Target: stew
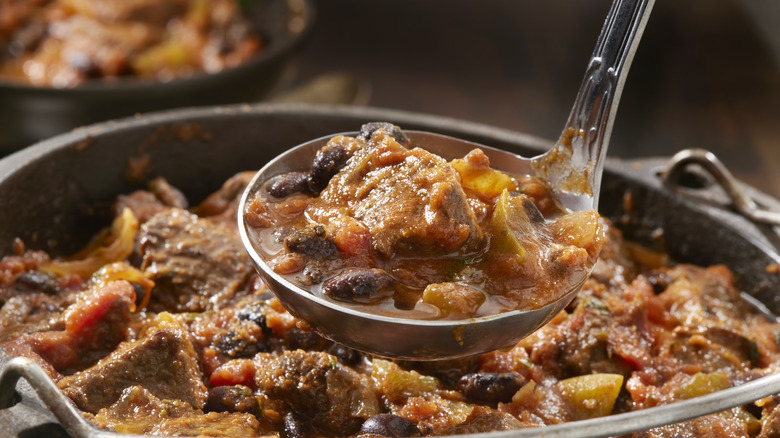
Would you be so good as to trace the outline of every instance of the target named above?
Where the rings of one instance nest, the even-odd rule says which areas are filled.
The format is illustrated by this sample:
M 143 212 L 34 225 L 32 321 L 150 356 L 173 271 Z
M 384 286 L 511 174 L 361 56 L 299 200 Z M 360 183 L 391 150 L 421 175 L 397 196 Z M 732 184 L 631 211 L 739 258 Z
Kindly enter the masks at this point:
M 0 79 L 16 81 L 33 85 L 61 88 L 77 86 L 91 79 L 132 76 L 145 79 L 166 81 L 203 72 L 212 73 L 244 63 L 263 49 L 263 40 L 243 14 L 238 0 L 30 0 L 24 1 L 0 0 Z
M 483 316 L 514 310 L 531 310 L 552 303 L 584 281 L 597 258 L 604 237 L 596 211 L 565 212 L 542 180 L 526 175 L 511 175 L 492 169 L 488 158 L 480 148 L 450 162 L 411 143 L 400 128 L 386 123 L 369 123 L 357 137 L 336 136 L 317 152 L 309 169 L 272 177 L 248 204 L 245 218 L 254 247 L 275 272 L 309 291 L 368 312 L 420 319 L 460 319 Z
M 15 241 L 13 253 L 0 260 L 0 347 L 7 354 L 34 358 L 94 425 L 124 433 L 189 436 L 385 437 L 460 434 L 538 427 L 675 403 L 747 382 L 778 370 L 780 326 L 744 305 L 731 273 L 725 266 L 700 267 L 676 263 L 624 241 L 619 231 L 602 218 L 605 236 L 599 261 L 575 300 L 549 324 L 508 350 L 456 361 L 413 363 L 373 357 L 323 339 L 289 314 L 258 279 L 238 237 L 235 223 L 238 200 L 254 172 L 238 174 L 196 206 L 161 177 L 144 189 L 116 197 L 113 222 L 79 253 L 63 260 Z M 780 435 L 780 398 L 770 397 L 748 405 L 678 424 L 635 433 L 632 437 L 770 437 Z

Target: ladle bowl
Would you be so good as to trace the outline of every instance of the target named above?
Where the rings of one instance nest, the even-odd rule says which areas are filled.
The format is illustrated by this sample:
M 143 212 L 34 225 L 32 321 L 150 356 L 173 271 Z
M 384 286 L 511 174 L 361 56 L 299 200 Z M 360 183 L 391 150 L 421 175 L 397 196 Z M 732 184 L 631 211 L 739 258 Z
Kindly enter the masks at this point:
M 554 302 L 531 311 L 515 311 L 462 320 L 430 321 L 381 316 L 359 311 L 315 295 L 291 283 L 273 271 L 253 246 L 244 217 L 247 205 L 269 178 L 288 172 L 304 170 L 312 161 L 316 152 L 333 136 L 327 136 L 294 147 L 268 163 L 257 173 L 243 195 L 239 208 L 238 227 L 243 242 L 262 277 L 289 311 L 307 322 L 322 335 L 350 347 L 377 355 L 414 360 L 431 360 L 465 357 L 511 346 L 548 322 L 570 302 L 581 288 L 587 277 L 572 281 L 573 287 Z M 524 158 L 508 152 L 454 138 L 426 132 L 406 132 L 411 142 L 447 159 L 463 157 L 474 148 L 480 148 L 487 154 L 494 168 L 516 174 L 530 174 L 545 179 L 562 205 L 570 211 L 597 209 L 603 163 L 625 77 L 655 0 L 614 0 L 591 58 L 568 120 L 556 145 L 549 151 L 535 158 Z
M 294 284 L 274 271 L 254 246 L 250 237 L 251 229 L 239 214 L 239 231 L 244 245 L 263 279 L 289 311 L 297 317 L 306 321 L 325 336 L 335 341 L 356 349 L 378 355 L 405 359 L 430 360 L 470 356 L 513 345 L 545 324 L 568 304 L 584 283 L 585 277 L 574 288 L 555 301 L 537 309 L 526 311 L 514 311 L 476 318 L 452 321 L 432 320 L 417 320 L 383 316 L 352 309 L 336 302 L 316 295 Z M 509 152 L 438 134 L 418 131 L 404 131 L 413 145 L 424 145 L 426 150 L 448 159 L 462 157 L 478 146 L 500 170 L 518 174 L 531 173 L 534 161 Z M 270 162 L 257 173 L 249 184 L 241 200 L 238 212 L 245 212 L 247 205 L 270 178 L 284 173 L 303 170 L 301 166 L 312 162 L 316 152 L 333 136 L 327 136 L 296 146 Z M 592 206 L 593 196 L 582 195 L 563 198 L 565 208 Z M 343 135 L 358 135 L 354 132 Z

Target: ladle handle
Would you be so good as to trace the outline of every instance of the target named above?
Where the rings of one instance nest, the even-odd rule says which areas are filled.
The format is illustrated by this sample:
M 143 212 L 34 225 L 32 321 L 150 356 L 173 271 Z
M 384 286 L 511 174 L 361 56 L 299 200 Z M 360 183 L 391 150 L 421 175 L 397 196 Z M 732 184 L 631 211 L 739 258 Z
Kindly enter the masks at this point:
M 560 177 L 570 181 L 551 181 L 553 186 L 566 187 L 573 192 L 585 193 L 593 196 L 594 208 L 596 208 L 604 158 L 609 141 L 617 108 L 629 68 L 653 6 L 655 0 L 614 0 L 603 26 L 566 125 L 556 145 L 557 154 L 548 154 L 548 159 L 543 162 L 548 179 Z M 584 168 L 586 180 L 582 180 Z M 588 193 L 588 187 L 593 191 Z

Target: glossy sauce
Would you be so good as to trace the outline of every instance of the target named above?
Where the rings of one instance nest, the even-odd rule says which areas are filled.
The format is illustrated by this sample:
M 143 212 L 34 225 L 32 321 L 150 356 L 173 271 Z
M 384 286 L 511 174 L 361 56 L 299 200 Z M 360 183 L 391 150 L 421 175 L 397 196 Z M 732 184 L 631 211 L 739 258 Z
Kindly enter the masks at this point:
M 596 260 L 603 236 L 597 213 L 591 211 L 571 213 L 563 211 L 543 181 L 526 175 L 508 175 L 490 168 L 487 157 L 478 149 L 451 163 L 414 145 L 403 144 L 386 130 L 379 129 L 362 138 L 334 137 L 315 157 L 313 168 L 269 179 L 249 205 L 246 213 L 253 245 L 273 270 L 294 284 L 320 296 L 337 300 L 343 305 L 382 315 L 421 319 L 459 319 L 484 316 L 514 310 L 530 310 L 550 304 L 585 279 Z M 322 157 L 340 157 L 341 166 L 319 193 L 312 190 L 311 180 L 316 177 Z

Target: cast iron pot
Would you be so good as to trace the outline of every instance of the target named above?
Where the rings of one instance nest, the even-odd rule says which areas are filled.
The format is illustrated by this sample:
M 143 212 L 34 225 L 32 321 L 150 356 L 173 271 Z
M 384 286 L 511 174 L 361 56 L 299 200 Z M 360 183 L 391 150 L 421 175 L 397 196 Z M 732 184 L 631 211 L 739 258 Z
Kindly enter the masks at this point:
M 90 126 L 45 141 L 0 160 L 0 255 L 10 254 L 15 237 L 23 240 L 29 249 L 43 249 L 63 256 L 75 252 L 98 230 L 109 222 L 108 207 L 117 195 L 145 187 L 150 179 L 162 175 L 186 194 L 193 205 L 220 187 L 227 178 L 240 171 L 257 169 L 280 152 L 303 141 L 337 132 L 354 131 L 368 121 L 389 121 L 407 129 L 427 130 L 451 135 L 531 156 L 546 150 L 551 145 L 545 140 L 482 125 L 432 116 L 369 108 L 286 105 L 247 105 L 170 111 Z M 780 313 L 780 277 L 766 267 L 780 263 L 778 234 L 768 225 L 755 224 L 730 210 L 726 194 L 703 174 L 694 172 L 672 189 L 660 181 L 668 158 L 650 158 L 633 161 L 608 161 L 605 171 L 600 210 L 622 228 L 629 239 L 665 249 L 676 260 L 704 265 L 724 263 L 735 272 L 745 296 L 774 313 Z M 11 436 L 48 436 L 101 437 L 116 436 L 88 425 L 42 371 L 25 359 L 11 359 L 0 353 L 0 423 Z M 671 405 L 602 418 L 531 430 L 491 433 L 490 437 L 569 436 L 591 437 L 617 435 L 683 420 L 750 402 L 762 391 L 780 391 L 780 375 L 772 375 L 738 387 Z M 759 204 L 780 210 L 780 203 L 750 188 L 743 187 Z
M 214 105 L 260 100 L 277 84 L 287 63 L 313 24 L 314 10 L 311 0 L 264 0 L 248 2 L 246 13 L 267 44 L 262 52 L 242 65 L 213 74 L 201 74 L 164 83 L 127 78 L 116 80 L 94 80 L 74 88 L 59 89 L 50 87 L 36 87 L 0 81 L 0 157 L 35 142 L 67 131 L 76 127 L 150 111 L 184 107 Z

